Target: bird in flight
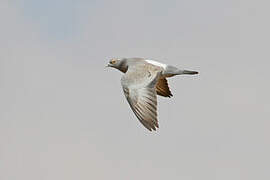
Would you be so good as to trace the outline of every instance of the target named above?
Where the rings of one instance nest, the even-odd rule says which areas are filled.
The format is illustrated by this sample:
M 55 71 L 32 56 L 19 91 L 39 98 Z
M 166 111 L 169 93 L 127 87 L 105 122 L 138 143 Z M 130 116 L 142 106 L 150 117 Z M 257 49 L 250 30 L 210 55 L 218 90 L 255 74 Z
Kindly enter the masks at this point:
M 150 131 L 155 130 L 159 127 L 157 117 L 157 95 L 165 97 L 173 97 L 168 85 L 167 78 L 177 75 L 184 75 L 182 74 L 194 75 L 199 73 L 196 71 L 183 70 L 173 66 L 164 64 L 156 61 L 142 58 L 115 58 L 110 60 L 107 66 L 115 68 L 119 70 L 124 73 L 121 79 L 121 84 L 126 98 L 132 110 L 141 123 L 146 128 Z

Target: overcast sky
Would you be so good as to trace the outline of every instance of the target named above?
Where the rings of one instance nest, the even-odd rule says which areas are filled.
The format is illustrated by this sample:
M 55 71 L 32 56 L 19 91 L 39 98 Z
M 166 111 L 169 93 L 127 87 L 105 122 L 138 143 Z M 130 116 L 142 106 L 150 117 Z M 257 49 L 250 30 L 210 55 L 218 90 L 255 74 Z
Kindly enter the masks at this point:
M 47 180 L 132 179 L 234 180 L 270 179 L 270 133 L 269 128 L 270 124 L 269 41 L 269 5 L 253 1 L 225 0 L 196 0 L 166 1 L 156 0 L 146 1 L 140 0 L 134 1 L 118 0 L 114 1 L 30 0 L 0 0 L 0 180 Z M 141 125 L 129 107 L 124 97 L 120 83 L 121 73 L 114 69 L 104 69 L 111 57 L 145 57 L 183 68 L 200 72 L 199 76 L 180 76 L 169 79 L 170 87 L 174 96 L 170 99 L 158 97 L 158 112 L 160 128 L 155 132 L 150 132 Z

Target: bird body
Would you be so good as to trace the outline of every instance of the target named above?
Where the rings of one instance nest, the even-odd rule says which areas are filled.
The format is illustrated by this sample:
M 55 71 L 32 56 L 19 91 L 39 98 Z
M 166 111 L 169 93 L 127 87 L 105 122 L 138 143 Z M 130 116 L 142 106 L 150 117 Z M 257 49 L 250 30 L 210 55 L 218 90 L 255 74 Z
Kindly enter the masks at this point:
M 149 130 L 155 130 L 159 127 L 157 117 L 157 95 L 167 97 L 171 97 L 172 95 L 167 82 L 166 78 L 171 77 L 176 75 L 187 74 L 199 74 L 195 71 L 182 70 L 175 67 L 158 62 L 157 61 L 140 58 L 123 58 L 121 59 L 113 59 L 109 62 L 108 67 L 113 67 L 119 70 L 124 73 L 121 79 L 121 83 L 125 95 L 131 108 L 141 123 Z

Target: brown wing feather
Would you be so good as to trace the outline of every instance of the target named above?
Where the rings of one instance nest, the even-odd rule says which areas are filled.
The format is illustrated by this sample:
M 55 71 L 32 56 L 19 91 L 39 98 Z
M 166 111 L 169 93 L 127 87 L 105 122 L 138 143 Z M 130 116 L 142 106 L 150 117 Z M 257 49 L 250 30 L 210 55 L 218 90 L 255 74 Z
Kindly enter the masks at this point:
M 172 95 L 168 85 L 168 83 L 166 79 L 167 78 L 160 78 L 158 81 L 157 85 L 156 86 L 156 91 L 158 95 L 166 97 L 171 97 L 174 95 Z

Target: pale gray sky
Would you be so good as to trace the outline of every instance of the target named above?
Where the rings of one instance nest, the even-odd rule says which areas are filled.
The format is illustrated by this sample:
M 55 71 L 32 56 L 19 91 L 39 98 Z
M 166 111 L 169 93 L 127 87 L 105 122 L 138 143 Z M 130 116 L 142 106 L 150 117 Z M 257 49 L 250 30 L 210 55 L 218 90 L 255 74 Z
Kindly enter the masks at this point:
M 270 150 L 269 131 L 270 121 L 269 46 L 269 6 L 258 1 L 213 0 L 151 1 L 92 1 L 88 2 L 81 0 L 75 2 L 69 1 L 0 0 L 0 7 L 0 100 L 0 179 L 7 180 L 112 179 L 140 179 L 233 180 L 270 179 Z M 160 128 L 157 132 L 149 132 L 138 121 L 129 107 L 124 97 L 120 83 L 121 72 L 104 68 L 111 57 L 135 57 L 133 56 L 152 58 L 168 64 L 199 71 L 199 76 L 182 76 L 168 79 L 174 97 L 170 99 L 158 98 L 158 108 Z

